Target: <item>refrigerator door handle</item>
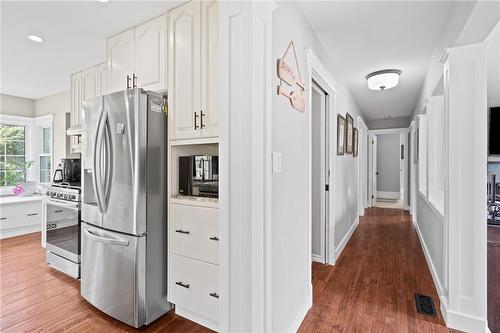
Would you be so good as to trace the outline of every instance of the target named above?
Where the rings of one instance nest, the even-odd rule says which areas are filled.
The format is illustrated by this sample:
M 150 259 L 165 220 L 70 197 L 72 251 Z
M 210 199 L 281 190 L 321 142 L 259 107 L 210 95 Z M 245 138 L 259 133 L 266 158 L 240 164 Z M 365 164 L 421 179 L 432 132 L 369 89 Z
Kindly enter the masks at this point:
M 102 192 L 104 200 L 104 211 L 107 211 L 107 207 L 109 203 L 109 198 L 111 190 L 111 184 L 113 167 L 113 163 L 112 156 L 113 156 L 111 139 L 111 132 L 107 113 L 106 118 L 104 122 L 103 129 L 104 145 L 105 149 L 104 153 L 105 159 L 105 169 L 103 182 L 104 188 Z
M 129 245 L 129 241 L 120 239 L 103 237 L 94 234 L 88 230 L 84 228 L 84 233 L 90 238 L 102 243 L 123 246 L 127 246 Z
M 102 194 L 101 190 L 102 178 L 101 162 L 102 148 L 102 135 L 101 131 L 103 120 L 103 115 L 104 111 L 102 111 L 99 117 L 96 130 L 94 145 L 93 154 L 94 152 L 93 160 L 94 164 L 93 166 L 92 179 L 94 187 L 96 198 L 98 208 L 101 213 L 105 212 L 102 201 Z

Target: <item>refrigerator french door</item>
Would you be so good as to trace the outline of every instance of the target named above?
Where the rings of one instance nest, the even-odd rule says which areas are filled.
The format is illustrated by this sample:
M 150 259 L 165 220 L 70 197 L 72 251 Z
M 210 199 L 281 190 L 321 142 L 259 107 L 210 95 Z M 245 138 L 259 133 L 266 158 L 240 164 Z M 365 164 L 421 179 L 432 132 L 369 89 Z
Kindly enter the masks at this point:
M 109 315 L 134 327 L 149 323 L 172 308 L 167 301 L 167 257 L 166 182 L 166 117 L 163 111 L 163 96 L 139 88 L 106 95 L 83 103 L 82 120 L 83 139 L 82 160 L 82 218 L 81 295 L 92 304 Z

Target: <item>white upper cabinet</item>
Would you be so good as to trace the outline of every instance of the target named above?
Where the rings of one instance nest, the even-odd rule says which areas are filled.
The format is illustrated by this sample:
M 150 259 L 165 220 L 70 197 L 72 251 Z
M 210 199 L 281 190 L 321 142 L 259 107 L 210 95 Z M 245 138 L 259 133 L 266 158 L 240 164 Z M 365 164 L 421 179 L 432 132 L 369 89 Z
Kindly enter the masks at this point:
M 82 92 L 82 72 L 78 72 L 71 75 L 71 126 L 81 125 L 81 114 Z
M 175 9 L 170 12 L 169 41 L 169 108 L 171 129 L 170 136 L 172 140 L 218 137 L 217 97 L 217 36 L 218 32 L 217 25 L 217 1 L 192 1 Z
M 149 90 L 158 91 L 166 91 L 166 52 L 167 44 L 166 40 L 167 34 L 167 15 L 163 15 L 112 37 L 108 38 L 107 43 L 108 85 L 108 93 L 139 87 Z
M 140 25 L 135 28 L 135 68 L 134 72 L 137 77 L 137 85 L 142 88 L 149 90 L 157 91 L 166 90 L 166 60 L 167 16 L 165 15 Z
M 218 1 L 201 1 L 202 11 L 202 75 L 201 82 L 202 104 L 201 108 L 203 112 L 203 136 L 218 137 L 218 128 L 219 126 L 217 101 L 218 57 Z
M 89 100 L 94 98 L 98 96 L 98 76 L 97 65 L 81 72 L 82 74 L 82 101 Z
M 108 93 L 125 90 L 128 87 L 132 87 L 132 79 L 134 67 L 134 29 L 130 29 L 112 37 L 107 40 L 107 55 L 108 77 Z
M 97 66 L 97 96 L 104 95 L 108 93 L 107 82 L 107 64 L 103 63 Z
M 171 139 L 186 139 L 195 138 L 200 136 L 201 84 L 201 55 L 200 51 L 201 45 L 201 17 L 200 2 L 192 1 L 171 11 L 169 31 L 170 32 L 169 45 L 169 111 L 172 125 L 171 130 Z

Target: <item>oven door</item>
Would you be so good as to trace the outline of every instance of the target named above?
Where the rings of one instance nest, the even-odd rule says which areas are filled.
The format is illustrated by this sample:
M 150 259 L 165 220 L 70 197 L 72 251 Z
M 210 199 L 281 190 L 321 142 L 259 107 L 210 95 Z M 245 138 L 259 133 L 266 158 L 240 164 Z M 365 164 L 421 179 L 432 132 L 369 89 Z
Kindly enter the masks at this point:
M 52 253 L 67 259 L 76 263 L 80 263 L 80 207 L 79 203 L 50 198 L 46 198 L 45 202 L 46 208 L 46 249 Z

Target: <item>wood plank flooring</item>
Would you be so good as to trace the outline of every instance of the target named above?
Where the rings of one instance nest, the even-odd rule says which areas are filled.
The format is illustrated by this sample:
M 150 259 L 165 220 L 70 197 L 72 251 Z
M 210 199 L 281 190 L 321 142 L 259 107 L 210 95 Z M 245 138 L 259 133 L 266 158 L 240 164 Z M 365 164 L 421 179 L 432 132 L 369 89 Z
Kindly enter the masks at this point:
M 360 224 L 345 248 L 335 266 L 328 266 L 313 262 L 313 304 L 301 326 L 299 332 L 385 332 L 449 332 L 440 314 L 435 318 L 418 314 L 415 306 L 414 293 L 431 295 L 439 312 L 439 300 L 416 233 L 412 226 L 410 214 L 404 210 L 377 208 L 370 208 L 360 220 Z
M 488 324 L 489 328 L 492 333 L 500 333 L 500 227 L 488 226 L 487 264 L 488 268 Z
M 314 304 L 300 328 L 300 332 L 447 332 L 440 314 L 437 318 L 428 317 L 415 313 L 414 292 L 431 295 L 439 310 L 439 301 L 416 234 L 413 228 L 408 213 L 400 210 L 375 208 L 368 210 L 335 266 L 313 264 Z M 153 332 L 208 332 L 209 330 L 170 312 L 149 326 L 136 330 L 107 316 L 92 306 L 79 296 L 79 282 L 46 266 L 44 250 L 40 246 L 40 233 L 0 240 L 0 332 L 7 332 Z

